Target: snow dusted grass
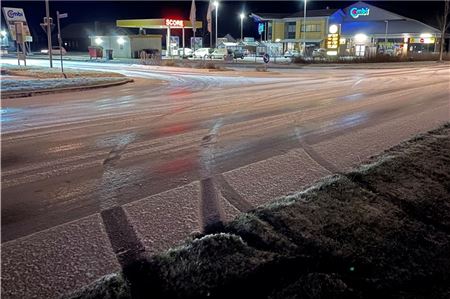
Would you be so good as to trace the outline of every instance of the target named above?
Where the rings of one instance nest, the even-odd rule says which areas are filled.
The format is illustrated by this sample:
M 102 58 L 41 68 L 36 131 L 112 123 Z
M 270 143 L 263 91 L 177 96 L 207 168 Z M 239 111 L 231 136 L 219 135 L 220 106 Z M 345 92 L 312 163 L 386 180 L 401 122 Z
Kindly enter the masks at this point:
M 32 91 L 34 92 L 44 90 L 55 89 L 59 88 L 80 87 L 90 86 L 95 85 L 107 83 L 119 82 L 123 80 L 123 78 L 110 78 L 108 77 L 104 78 L 99 77 L 95 78 L 79 78 L 57 79 L 45 79 L 25 80 L 3 79 L 1 83 L 1 89 L 2 93 L 9 92 L 25 92 Z
M 7 64 L 2 64 L 1 67 L 2 75 L 19 76 L 23 76 L 41 79 L 56 78 L 63 78 L 60 68 L 52 68 L 33 66 L 19 66 Z M 90 71 L 67 68 L 64 72 L 67 78 L 93 78 L 116 77 L 125 77 L 121 74 L 112 72 L 108 72 Z
M 104 279 L 68 299 L 106 298 L 273 298 L 449 298 L 450 290 L 450 196 L 450 123 L 438 129 L 419 136 L 388 150 L 373 163 L 350 172 L 329 177 L 307 190 L 243 214 L 206 235 L 189 241 L 184 245 L 155 256 L 145 256 L 124 267 L 122 274 L 125 279 L 117 280 L 115 285 Z M 112 296 L 116 289 L 131 291 L 120 296 Z

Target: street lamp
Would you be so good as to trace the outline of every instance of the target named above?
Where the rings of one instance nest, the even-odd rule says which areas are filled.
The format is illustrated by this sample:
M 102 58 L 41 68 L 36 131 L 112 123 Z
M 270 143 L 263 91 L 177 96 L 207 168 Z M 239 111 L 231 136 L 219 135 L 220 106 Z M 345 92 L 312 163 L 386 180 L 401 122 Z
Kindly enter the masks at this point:
M 303 44 L 303 55 L 305 58 L 306 54 L 306 23 L 307 7 L 307 0 L 304 0 L 304 34 L 303 39 L 304 37 Z
M 215 7 L 215 34 L 216 36 L 215 41 L 215 45 L 217 48 L 218 34 L 218 11 L 219 3 L 218 1 L 214 1 L 213 3 Z
M 241 26 L 241 42 L 243 39 L 243 21 L 245 17 L 245 14 L 243 12 L 240 14 Z

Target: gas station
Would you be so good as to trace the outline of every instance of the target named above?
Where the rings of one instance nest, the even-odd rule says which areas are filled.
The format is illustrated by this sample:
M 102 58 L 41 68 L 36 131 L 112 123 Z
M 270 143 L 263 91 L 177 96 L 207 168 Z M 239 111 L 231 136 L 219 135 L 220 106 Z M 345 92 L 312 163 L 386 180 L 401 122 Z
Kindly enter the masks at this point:
M 136 28 L 142 31 L 147 29 L 154 30 L 166 30 L 166 56 L 172 56 L 179 46 L 178 39 L 179 41 L 179 36 L 173 35 L 172 30 L 181 30 L 181 38 L 182 42 L 181 47 L 185 49 L 185 41 L 186 29 L 190 30 L 193 29 L 193 25 L 190 20 L 170 19 L 131 19 L 127 20 L 116 20 L 116 27 L 127 28 Z M 195 29 L 202 29 L 202 21 L 195 21 Z M 163 47 L 160 45 L 160 49 Z

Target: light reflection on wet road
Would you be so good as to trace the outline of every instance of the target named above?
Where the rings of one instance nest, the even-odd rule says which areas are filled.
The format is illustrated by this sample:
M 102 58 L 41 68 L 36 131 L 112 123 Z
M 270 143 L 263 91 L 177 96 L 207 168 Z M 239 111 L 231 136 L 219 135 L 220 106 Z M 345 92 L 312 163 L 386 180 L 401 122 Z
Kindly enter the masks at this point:
M 193 71 L 180 71 L 110 64 L 107 68 L 137 78 L 135 83 L 107 89 L 4 100 L 2 110 L 2 241 L 10 240 L 89 215 L 107 207 L 127 203 L 198 180 L 206 180 L 210 177 L 285 153 L 293 149 L 309 146 L 366 128 L 377 127 L 384 123 L 441 107 L 441 113 L 423 121 L 423 130 L 449 119 L 448 108 L 449 101 L 448 68 L 439 66 L 404 69 L 363 70 L 305 69 L 275 75 L 254 73 L 230 72 L 212 74 Z M 93 68 L 90 64 L 68 63 L 67 67 Z M 400 142 L 387 131 L 384 137 L 395 143 Z M 94 68 L 101 69 L 106 66 L 95 64 Z M 147 79 L 164 80 L 162 84 Z M 249 184 L 258 178 L 249 178 Z

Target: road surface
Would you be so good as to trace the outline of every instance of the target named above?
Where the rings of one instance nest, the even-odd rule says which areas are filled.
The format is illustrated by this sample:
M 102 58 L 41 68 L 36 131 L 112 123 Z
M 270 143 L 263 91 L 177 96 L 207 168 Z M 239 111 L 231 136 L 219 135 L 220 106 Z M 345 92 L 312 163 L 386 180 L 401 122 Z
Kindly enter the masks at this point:
M 2 294 L 7 298 L 57 298 L 120 268 L 130 253 L 144 249 L 151 253 L 157 253 L 178 244 L 191 233 L 199 231 L 218 220 L 229 220 L 239 213 L 268 202 L 277 197 L 302 190 L 324 176 L 356 166 L 370 157 L 418 133 L 434 128 L 450 119 L 450 69 L 448 65 L 422 64 L 406 67 L 377 69 L 325 68 L 313 67 L 287 71 L 279 70 L 267 73 L 235 71 L 210 73 L 204 70 L 149 67 L 99 63 L 66 62 L 66 67 L 87 68 L 120 72 L 135 79 L 135 83 L 103 89 L 2 100 L 2 166 Z M 46 65 L 47 61 L 29 60 L 30 64 Z
M 237 196 L 229 201 L 241 210 L 266 202 L 267 198 L 258 199 L 242 190 L 244 184 L 251 186 L 258 183 L 258 172 L 249 177 L 241 176 L 245 181 L 226 179 L 225 173 L 300 149 L 304 150 L 306 159 L 315 161 L 310 167 L 320 166 L 321 170 L 304 168 L 305 177 L 310 171 L 314 172 L 313 178 L 341 170 L 350 165 L 339 163 L 350 154 L 364 158 L 382 149 L 376 147 L 368 153 L 362 153 L 358 139 L 350 138 L 363 129 L 372 128 L 379 134 L 369 137 L 374 144 L 395 144 L 411 134 L 429 129 L 449 119 L 449 66 L 412 67 L 405 69 L 383 69 L 379 70 L 310 68 L 284 74 L 266 74 L 231 72 L 210 74 L 193 71 L 148 70 L 141 67 L 108 65 L 108 70 L 121 72 L 136 78 L 135 83 L 117 87 L 82 92 L 46 95 L 29 98 L 2 100 L 2 242 L 12 240 L 96 213 L 109 206 L 125 204 L 197 181 L 214 178 L 216 184 Z M 339 144 L 325 143 L 345 135 L 356 143 L 339 148 Z M 213 201 L 218 199 L 215 194 L 202 194 L 204 200 Z M 275 167 L 260 175 L 275 175 L 280 170 Z M 395 123 L 391 130 L 382 130 L 390 122 Z M 73 63 L 79 67 L 89 67 L 88 63 Z M 211 202 L 213 210 L 221 208 Z M 404 127 L 411 129 L 402 134 Z

